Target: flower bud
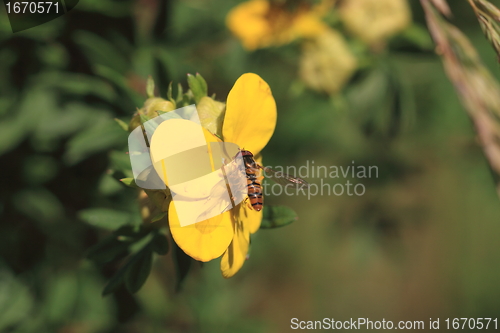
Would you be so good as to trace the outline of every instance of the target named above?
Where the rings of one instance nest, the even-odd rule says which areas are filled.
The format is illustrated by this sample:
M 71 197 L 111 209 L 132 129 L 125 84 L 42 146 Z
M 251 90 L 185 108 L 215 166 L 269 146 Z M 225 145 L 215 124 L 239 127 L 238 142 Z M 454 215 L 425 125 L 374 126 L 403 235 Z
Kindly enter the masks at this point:
M 318 36 L 304 43 L 300 64 L 300 76 L 306 85 L 315 90 L 332 94 L 337 93 L 351 77 L 357 67 L 357 60 L 350 51 L 343 37 L 339 32 L 332 30 L 328 30 Z
M 197 105 L 197 110 L 201 121 L 201 125 L 212 133 L 218 135 L 220 138 L 222 135 L 222 124 L 224 116 L 225 104 L 221 102 L 216 101 L 209 97 L 206 96 L 201 98 L 201 99 Z
M 152 97 L 154 98 L 149 98 L 145 101 L 144 106 L 135 113 L 132 119 L 129 124 L 129 131 L 131 131 L 137 127 L 141 125 L 141 115 L 143 115 L 150 119 L 158 116 L 157 111 L 167 112 L 175 110 L 175 105 L 171 102 L 162 98 L 156 97 Z

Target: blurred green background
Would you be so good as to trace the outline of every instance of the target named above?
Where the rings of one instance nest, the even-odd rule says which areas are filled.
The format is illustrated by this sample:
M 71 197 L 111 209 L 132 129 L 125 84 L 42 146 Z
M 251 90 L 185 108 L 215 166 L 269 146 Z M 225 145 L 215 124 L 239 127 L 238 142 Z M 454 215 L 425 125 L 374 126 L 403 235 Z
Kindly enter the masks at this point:
M 0 8 L 0 165 L 2 169 L 0 215 L 0 332 L 289 332 L 291 318 L 306 320 L 365 318 L 373 320 L 428 320 L 460 317 L 497 318 L 500 312 L 500 204 L 489 167 L 476 141 L 472 126 L 431 47 L 418 47 L 404 39 L 391 39 L 387 51 L 371 57 L 370 65 L 358 70 L 340 95 L 332 97 L 306 89 L 297 77 L 301 46 L 297 43 L 247 53 L 224 25 L 227 12 L 239 2 L 231 0 L 139 1 L 81 0 L 75 9 L 52 22 L 15 34 L 10 31 L 4 5 Z M 106 208 L 124 212 L 124 219 L 138 218 L 137 193 L 113 179 L 112 171 L 127 161 L 127 134 L 114 121 L 115 116 L 127 122 L 145 99 L 146 76 L 152 75 L 163 98 L 170 81 L 186 86 L 186 73 L 201 73 L 208 83 L 209 93 L 224 101 L 235 80 L 244 72 L 255 72 L 270 84 L 279 109 L 276 133 L 263 153 L 265 165 L 300 166 L 308 160 L 318 165 L 373 165 L 379 168 L 379 177 L 363 181 L 367 190 L 365 196 L 266 197 L 266 203 L 291 205 L 297 212 L 300 220 L 284 228 L 259 231 L 252 239 L 251 256 L 237 276 L 225 281 L 219 272 L 219 259 L 193 268 L 178 293 L 170 255 L 155 257 L 152 274 L 138 294 L 131 295 L 123 288 L 104 298 L 100 293 L 117 266 L 99 267 L 85 257 L 89 248 L 110 233 L 80 220 L 81 209 Z M 485 39 L 467 2 L 452 1 L 453 22 L 467 34 L 496 78 L 500 77 L 495 55 Z M 418 1 L 411 1 L 414 24 L 426 27 Z M 394 103 L 384 103 L 386 95 Z M 321 181 L 310 177 L 311 184 Z

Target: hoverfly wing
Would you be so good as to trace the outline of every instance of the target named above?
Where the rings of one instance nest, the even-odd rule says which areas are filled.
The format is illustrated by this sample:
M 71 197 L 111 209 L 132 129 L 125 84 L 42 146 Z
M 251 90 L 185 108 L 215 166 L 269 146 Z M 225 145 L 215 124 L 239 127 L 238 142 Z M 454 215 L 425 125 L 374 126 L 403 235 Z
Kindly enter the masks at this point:
M 293 186 L 297 188 L 297 189 L 306 188 L 310 186 L 308 182 L 301 178 L 297 177 L 293 177 L 287 174 L 280 171 L 276 171 L 268 167 L 259 166 L 264 172 L 266 177 L 283 186 Z

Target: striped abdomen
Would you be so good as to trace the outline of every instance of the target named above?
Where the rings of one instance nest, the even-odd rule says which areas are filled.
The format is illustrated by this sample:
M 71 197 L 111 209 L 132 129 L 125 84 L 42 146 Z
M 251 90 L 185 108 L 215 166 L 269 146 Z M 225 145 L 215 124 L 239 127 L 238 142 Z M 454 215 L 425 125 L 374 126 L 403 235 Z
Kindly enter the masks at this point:
M 247 179 L 248 195 L 252 208 L 258 211 L 262 210 L 263 206 L 263 201 L 262 188 L 260 184 L 257 179 L 257 171 L 259 170 L 253 156 L 250 152 L 242 150 L 243 159 L 245 164 L 245 170 Z

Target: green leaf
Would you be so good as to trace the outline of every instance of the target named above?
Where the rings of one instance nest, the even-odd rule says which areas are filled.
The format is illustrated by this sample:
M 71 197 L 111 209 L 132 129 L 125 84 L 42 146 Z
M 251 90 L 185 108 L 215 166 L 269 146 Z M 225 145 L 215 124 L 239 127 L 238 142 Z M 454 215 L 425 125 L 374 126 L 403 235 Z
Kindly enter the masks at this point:
M 187 78 L 188 84 L 190 89 L 193 94 L 196 103 L 198 103 L 201 99 L 202 97 L 207 96 L 207 86 L 205 80 L 198 74 L 195 76 L 188 74 Z
M 127 289 L 130 293 L 135 293 L 140 289 L 147 279 L 150 273 L 152 266 L 153 253 L 150 246 L 148 244 L 140 251 L 133 256 L 127 264 L 127 270 L 124 281 Z
M 94 64 L 94 68 L 95 72 L 117 86 L 124 93 L 127 98 L 123 100 L 122 105 L 129 107 L 131 101 L 133 105 L 138 106 L 143 104 L 144 98 L 143 96 L 129 86 L 125 76 L 120 72 L 106 66 L 98 64 Z
M 164 255 L 168 253 L 169 249 L 169 244 L 168 240 L 164 234 L 160 233 L 156 234 L 151 243 L 151 247 L 153 251 L 160 255 Z
M 26 133 L 30 133 L 26 130 L 26 126 L 22 122 L 15 119 L 9 119 L 3 120 L 0 124 L 0 155 L 16 147 L 22 140 L 26 135 Z
M 130 249 L 132 252 L 135 245 L 141 245 L 145 240 L 147 244 L 142 246 L 142 249 L 133 254 L 123 266 L 114 274 L 105 287 L 101 295 L 105 296 L 117 290 L 125 281 L 128 275 L 134 273 L 129 273 L 129 270 L 138 268 L 136 261 L 147 259 L 144 252 L 148 251 L 151 258 L 150 237 L 148 242 L 148 236 L 151 236 L 150 231 L 141 228 L 137 230 L 130 226 L 126 226 L 119 229 L 113 233 L 117 240 L 128 243 L 130 245 Z M 144 280 L 149 276 L 149 271 Z M 125 238 L 125 241 L 121 240 Z M 129 281 L 130 284 L 133 281 Z M 142 238 L 146 237 L 146 239 Z
M 206 80 L 198 73 L 196 73 L 196 78 L 198 81 L 201 87 L 203 92 L 204 92 L 205 96 L 208 94 L 208 88 Z
M 140 77 L 145 77 L 154 72 L 155 64 L 155 58 L 153 55 L 153 48 L 147 44 L 144 44 L 139 47 L 135 48 L 131 55 L 132 65 L 132 71 Z
M 102 296 L 105 296 L 114 292 L 121 286 L 124 280 L 124 275 L 125 273 L 123 269 L 125 267 L 121 267 L 123 268 L 119 270 L 118 271 L 115 275 L 114 274 L 107 284 L 102 292 Z
M 40 118 L 45 119 L 50 119 L 54 122 L 53 116 L 58 108 L 56 97 L 53 92 L 46 89 L 32 88 L 28 97 L 21 100 L 20 105 L 16 106 L 15 112 L 12 112 L 0 122 L 0 155 L 14 148 L 33 130 L 40 125 Z
M 183 89 L 181 84 L 179 82 L 178 84 L 178 88 L 177 92 L 176 103 L 181 103 L 183 100 Z
M 30 319 L 30 313 L 34 307 L 34 300 L 28 287 L 19 280 L 8 270 L 2 267 L 0 270 L 0 281 L 2 282 L 0 285 L 0 331 L 5 332 L 12 331 L 12 326 Z
M 154 93 L 155 85 L 154 81 L 151 75 L 149 75 L 147 81 L 147 86 L 146 90 L 148 98 L 152 98 L 155 97 Z
M 427 29 L 422 26 L 416 24 L 415 23 L 402 32 L 402 37 L 406 39 L 406 40 L 424 50 L 432 50 L 434 46 L 432 39 Z
M 131 167 L 130 156 L 126 153 L 122 151 L 118 151 L 114 150 L 116 151 L 112 151 L 109 153 L 110 163 L 110 168 L 114 170 L 126 171 L 130 171 L 130 175 L 131 173 Z
M 127 133 L 117 127 L 114 121 L 106 116 L 95 118 L 95 123 L 91 126 L 75 135 L 71 138 L 67 144 L 67 149 L 64 158 L 69 165 L 73 165 L 81 161 L 91 155 L 99 152 L 106 151 L 112 148 L 123 146 L 124 142 L 127 142 Z
M 57 176 L 59 167 L 56 159 L 50 156 L 38 154 L 34 155 L 30 155 L 25 158 L 23 166 L 23 179 L 28 183 L 32 185 L 40 185 L 49 181 L 53 179 Z
M 13 197 L 14 204 L 17 210 L 35 220 L 43 222 L 48 224 L 56 222 L 60 220 L 64 217 L 64 208 L 59 199 L 51 192 L 43 188 L 36 189 L 26 189 L 16 193 Z
M 190 102 L 190 96 L 187 94 L 191 91 L 188 91 L 187 93 L 183 95 L 182 100 L 182 106 L 187 106 L 193 103 Z
M 65 104 L 64 109 L 55 108 L 51 114 L 42 113 L 37 118 L 37 124 L 35 134 L 37 141 L 44 140 L 42 139 L 58 141 L 59 138 L 64 137 L 70 137 L 76 134 L 74 132 L 81 132 L 93 126 L 98 122 L 103 121 L 109 112 L 103 109 L 94 106 L 92 107 L 79 102 L 72 102 Z M 125 134 L 116 125 L 114 122 L 110 124 L 116 130 L 123 134 Z M 83 98 L 81 95 L 77 98 Z
M 78 211 L 78 217 L 82 220 L 94 226 L 110 230 L 114 230 L 126 225 L 131 224 L 132 220 L 129 213 L 105 208 L 91 208 Z
M 124 54 L 107 40 L 96 34 L 82 30 L 75 31 L 72 37 L 74 41 L 83 51 L 83 52 L 92 64 L 99 64 L 114 70 L 119 73 L 126 73 L 130 66 Z
M 78 297 L 78 289 L 79 291 L 78 279 L 75 273 L 62 271 L 57 274 L 55 274 L 48 279 L 45 292 L 46 294 L 45 302 L 41 308 L 49 322 L 61 322 L 72 316 L 75 310 Z
M 125 189 L 123 187 L 118 180 L 111 175 L 113 174 L 104 173 L 101 177 L 98 184 L 98 192 L 105 196 L 112 196 Z
M 128 249 L 131 243 L 131 240 L 119 240 L 117 235 L 113 234 L 102 241 L 96 244 L 89 249 L 87 254 L 87 258 L 93 261 L 97 264 L 103 264 L 124 256 L 128 253 Z
M 272 206 L 266 205 L 263 209 L 263 217 L 260 228 L 263 229 L 268 229 L 280 227 L 290 224 L 298 219 L 297 213 L 290 208 L 285 206 Z
M 172 84 L 174 83 L 170 82 L 168 87 L 167 94 L 167 98 L 172 104 L 176 105 L 176 101 L 173 99 L 172 94 Z
M 83 74 L 70 73 L 50 71 L 42 74 L 37 78 L 46 86 L 50 86 L 67 93 L 80 96 L 87 95 L 93 95 L 111 103 L 115 101 L 117 97 L 116 92 L 112 85 L 111 85 L 101 78 Z
M 141 226 L 139 225 L 129 225 L 127 226 L 123 226 L 118 229 L 113 233 L 120 239 L 129 239 L 135 241 L 141 239 L 150 233 L 151 230 L 145 228 L 141 228 Z
M 162 219 L 166 216 L 167 213 L 166 212 L 162 212 L 158 214 L 152 218 L 151 222 L 156 222 Z
M 114 119 L 119 125 L 122 129 L 128 132 L 128 128 L 129 128 L 128 124 L 121 120 L 117 118 L 114 118 Z
M 135 188 L 139 188 L 136 184 L 134 178 L 123 178 L 119 180 L 125 185 L 129 187 Z

